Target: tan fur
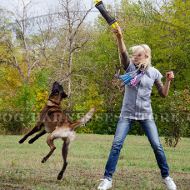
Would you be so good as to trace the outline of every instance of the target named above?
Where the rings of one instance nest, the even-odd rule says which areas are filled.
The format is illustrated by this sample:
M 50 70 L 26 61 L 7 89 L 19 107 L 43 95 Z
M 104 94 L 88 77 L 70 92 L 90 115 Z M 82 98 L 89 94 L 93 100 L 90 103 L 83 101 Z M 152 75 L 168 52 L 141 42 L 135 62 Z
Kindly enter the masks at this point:
M 68 117 L 62 110 L 60 105 L 61 101 L 61 98 L 57 97 L 52 97 L 54 98 L 49 99 L 45 107 L 41 111 L 39 120 L 36 124 L 34 128 L 23 137 L 19 142 L 19 143 L 23 143 L 28 137 L 39 131 L 42 131 L 30 140 L 29 143 L 31 144 L 35 141 L 40 137 L 46 133 L 50 133 L 49 134 L 47 138 L 47 143 L 50 148 L 50 152 L 42 159 L 42 163 L 46 162 L 47 160 L 52 154 L 56 148 L 54 144 L 54 140 L 60 138 L 64 141 L 62 149 L 62 154 L 64 161 L 63 167 L 58 176 L 57 179 L 61 179 L 66 168 L 67 164 L 67 155 L 68 151 L 69 143 L 74 140 L 75 136 L 75 132 L 74 130 L 79 126 L 89 121 L 93 115 L 96 109 L 92 108 L 91 108 L 89 112 L 83 117 L 80 119 L 76 121 L 72 122 Z

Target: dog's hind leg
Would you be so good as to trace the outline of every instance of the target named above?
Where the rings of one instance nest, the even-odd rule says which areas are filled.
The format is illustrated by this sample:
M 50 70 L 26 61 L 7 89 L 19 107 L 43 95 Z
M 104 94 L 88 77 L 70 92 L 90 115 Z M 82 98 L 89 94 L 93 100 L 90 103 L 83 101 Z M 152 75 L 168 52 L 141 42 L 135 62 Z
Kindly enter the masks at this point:
M 67 162 L 67 158 L 69 145 L 70 141 L 69 138 L 65 138 L 67 139 L 64 139 L 64 141 L 62 149 L 62 153 L 63 161 L 64 161 L 63 166 L 60 172 L 57 177 L 58 180 L 61 180 L 66 169 L 68 163 Z
M 41 130 L 41 129 L 43 125 L 43 123 L 39 122 L 38 122 L 35 127 L 22 138 L 19 142 L 20 144 L 24 142 L 28 137 Z
M 46 135 L 46 131 L 44 130 L 42 131 L 35 136 L 27 142 L 30 144 L 31 144 L 35 141 L 40 137 L 44 135 L 45 133 Z
M 56 148 L 53 142 L 55 138 L 52 134 L 48 134 L 50 135 L 47 137 L 47 143 L 50 148 L 50 152 L 43 158 L 41 162 L 44 163 L 48 160 L 48 159 L 53 153 Z

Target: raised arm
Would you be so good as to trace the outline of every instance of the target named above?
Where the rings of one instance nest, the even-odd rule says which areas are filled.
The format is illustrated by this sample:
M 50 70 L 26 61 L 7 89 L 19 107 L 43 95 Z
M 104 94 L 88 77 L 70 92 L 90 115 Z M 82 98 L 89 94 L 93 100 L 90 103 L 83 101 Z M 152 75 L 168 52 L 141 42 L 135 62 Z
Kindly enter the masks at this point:
M 155 84 L 159 93 L 162 97 L 166 97 L 168 95 L 170 86 L 171 80 L 174 79 L 174 74 L 171 70 L 170 72 L 167 72 L 166 75 L 166 81 L 164 85 L 163 84 L 161 80 L 157 80 L 156 79 Z
M 120 61 L 123 66 L 124 69 L 126 70 L 130 63 L 130 61 L 126 47 L 124 42 L 123 37 L 121 30 L 121 29 L 118 25 L 117 28 L 112 31 L 115 33 L 117 40 L 118 49 L 119 51 Z

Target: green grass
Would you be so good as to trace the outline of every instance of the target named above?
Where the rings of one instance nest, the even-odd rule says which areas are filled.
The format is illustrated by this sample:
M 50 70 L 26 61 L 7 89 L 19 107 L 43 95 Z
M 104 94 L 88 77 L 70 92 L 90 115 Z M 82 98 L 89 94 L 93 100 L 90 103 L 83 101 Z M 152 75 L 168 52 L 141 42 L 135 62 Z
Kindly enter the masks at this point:
M 49 150 L 49 148 L 46 144 L 46 136 L 40 139 L 31 145 L 26 142 L 21 145 L 17 143 L 21 136 L 0 136 L 0 189 L 10 190 L 10 189 L 27 190 L 31 189 L 36 190 L 95 190 L 99 183 L 99 179 L 102 178 L 106 161 L 111 147 L 113 136 L 103 135 L 91 135 L 77 134 L 75 141 L 71 143 L 68 159 L 69 164 L 65 173 L 63 180 L 59 181 L 56 180 L 57 175 L 62 165 L 61 149 L 62 143 L 60 139 L 55 142 L 57 148 L 54 153 L 46 163 L 42 165 L 41 160 Z M 118 163 L 117 169 L 113 179 L 113 185 L 115 190 L 164 190 L 165 187 L 161 179 L 159 170 L 156 163 L 154 155 L 146 137 L 134 136 L 129 135 L 126 140 L 120 155 L 120 159 Z M 175 180 L 179 190 L 190 190 L 190 139 L 183 138 L 175 149 L 164 146 L 165 152 L 170 166 L 171 175 Z M 163 144 L 164 145 L 164 139 L 161 139 Z

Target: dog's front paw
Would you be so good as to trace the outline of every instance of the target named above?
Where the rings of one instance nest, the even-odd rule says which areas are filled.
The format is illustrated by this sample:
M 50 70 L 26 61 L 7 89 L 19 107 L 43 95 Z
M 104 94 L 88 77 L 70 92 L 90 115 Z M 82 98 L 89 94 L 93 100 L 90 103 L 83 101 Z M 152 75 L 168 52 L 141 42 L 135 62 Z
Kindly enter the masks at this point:
M 30 144 L 32 144 L 34 141 L 35 140 L 31 139 L 27 142 Z
M 27 139 L 23 138 L 19 141 L 19 144 L 21 144 Z

